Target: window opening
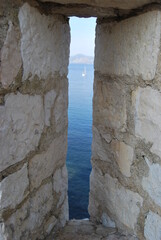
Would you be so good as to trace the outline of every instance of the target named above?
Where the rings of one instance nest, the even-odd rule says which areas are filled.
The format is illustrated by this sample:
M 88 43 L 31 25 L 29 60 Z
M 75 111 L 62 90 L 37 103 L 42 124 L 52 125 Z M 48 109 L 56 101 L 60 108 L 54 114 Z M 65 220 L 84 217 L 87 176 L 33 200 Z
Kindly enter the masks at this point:
M 73 17 L 70 19 L 71 35 L 70 60 L 68 77 L 69 81 L 69 95 L 68 118 L 68 148 L 67 157 L 68 179 L 69 179 L 68 184 L 69 212 L 70 219 L 79 219 L 88 218 L 89 186 L 89 177 L 91 170 L 91 165 L 90 161 L 91 157 L 92 131 L 92 105 L 93 89 L 94 69 L 93 65 L 95 29 L 95 19 L 93 18 L 85 19 Z

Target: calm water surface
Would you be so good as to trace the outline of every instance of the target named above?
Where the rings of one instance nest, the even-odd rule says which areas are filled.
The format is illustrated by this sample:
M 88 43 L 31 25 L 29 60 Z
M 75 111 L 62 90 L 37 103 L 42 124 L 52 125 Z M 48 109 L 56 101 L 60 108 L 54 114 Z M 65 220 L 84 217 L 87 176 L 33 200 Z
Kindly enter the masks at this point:
M 69 212 L 70 218 L 80 219 L 89 217 L 87 207 L 88 209 L 89 189 L 89 177 L 91 170 L 90 158 L 91 158 L 92 131 L 92 108 L 93 86 L 94 70 L 92 65 L 71 64 L 69 67 L 69 72 L 68 76 L 69 82 L 69 94 L 68 123 L 68 143 L 67 164 L 69 179 L 69 187 L 68 191 L 69 201 Z M 82 78 L 82 73 L 84 70 L 86 67 L 86 76 Z

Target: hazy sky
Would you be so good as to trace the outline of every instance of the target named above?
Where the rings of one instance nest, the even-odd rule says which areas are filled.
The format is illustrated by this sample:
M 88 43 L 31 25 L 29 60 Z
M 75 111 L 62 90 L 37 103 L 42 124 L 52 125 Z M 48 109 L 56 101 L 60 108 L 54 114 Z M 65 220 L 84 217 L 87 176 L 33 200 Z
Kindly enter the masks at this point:
M 70 20 L 71 34 L 71 38 L 70 55 L 72 56 L 79 53 L 84 54 L 90 56 L 94 56 L 94 50 L 95 34 L 96 18 L 81 18 L 71 17 Z

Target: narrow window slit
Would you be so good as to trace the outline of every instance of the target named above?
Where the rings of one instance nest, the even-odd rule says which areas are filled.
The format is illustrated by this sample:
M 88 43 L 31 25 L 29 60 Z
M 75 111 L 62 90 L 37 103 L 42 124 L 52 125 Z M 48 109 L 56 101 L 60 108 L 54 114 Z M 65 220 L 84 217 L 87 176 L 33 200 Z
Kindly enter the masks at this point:
M 93 64 L 94 54 L 95 23 L 95 18 L 83 19 L 73 17 L 70 20 L 71 36 L 70 60 L 68 77 L 69 81 L 69 95 L 68 118 L 68 144 L 67 163 L 69 182 L 68 188 L 69 208 L 69 215 L 70 219 L 80 219 L 89 218 L 88 210 L 89 194 L 89 177 L 91 170 L 91 165 L 90 161 L 91 155 L 92 133 L 92 104 L 93 90 L 94 68 Z

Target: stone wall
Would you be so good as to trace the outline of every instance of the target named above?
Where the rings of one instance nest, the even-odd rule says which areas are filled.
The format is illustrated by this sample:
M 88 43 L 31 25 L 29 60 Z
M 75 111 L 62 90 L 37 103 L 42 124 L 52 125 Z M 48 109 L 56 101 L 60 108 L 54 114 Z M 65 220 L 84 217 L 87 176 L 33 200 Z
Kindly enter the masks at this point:
M 160 137 L 161 129 L 161 110 L 160 53 L 160 46 L 161 38 L 160 34 L 161 24 L 161 12 L 156 10 L 145 13 L 135 17 L 130 17 L 124 20 L 98 19 L 96 34 L 95 67 L 94 100 L 93 98 L 93 133 L 92 156 L 92 171 L 90 179 L 90 194 L 89 213 L 93 221 L 100 221 L 106 226 L 117 226 L 122 232 L 122 230 L 136 234 L 139 239 L 156 240 L 161 239 L 161 145 Z
M 0 239 L 5 240 L 32 239 L 45 239 L 53 229 L 63 226 L 68 218 L 67 173 L 66 165 L 67 137 L 67 122 L 68 90 L 67 69 L 68 65 L 70 36 L 68 21 L 66 17 L 59 15 L 51 16 L 34 2 L 30 5 L 19 0 L 12 2 L 8 1 L 1 1 L 0 5 L 0 59 L 1 63 L 0 68 L 0 204 L 1 208 L 0 213 Z
M 161 53 L 160 49 L 161 35 L 161 16 L 159 0 L 108 1 L 60 0 L 41 0 L 37 1 L 31 0 L 1 0 L 0 5 L 0 239 L 4 240 L 35 239 L 46 239 L 51 232 L 65 225 L 68 218 L 67 171 L 65 162 L 67 147 L 67 124 L 68 90 L 67 69 L 68 65 L 70 36 L 67 16 L 95 16 L 99 17 L 97 21 L 95 58 L 95 73 L 93 107 L 92 173 L 90 179 L 90 193 L 89 212 L 92 221 L 99 222 L 108 227 L 117 227 L 119 230 L 137 235 L 140 240 L 161 240 L 161 134 L 161 88 L 160 77 Z

